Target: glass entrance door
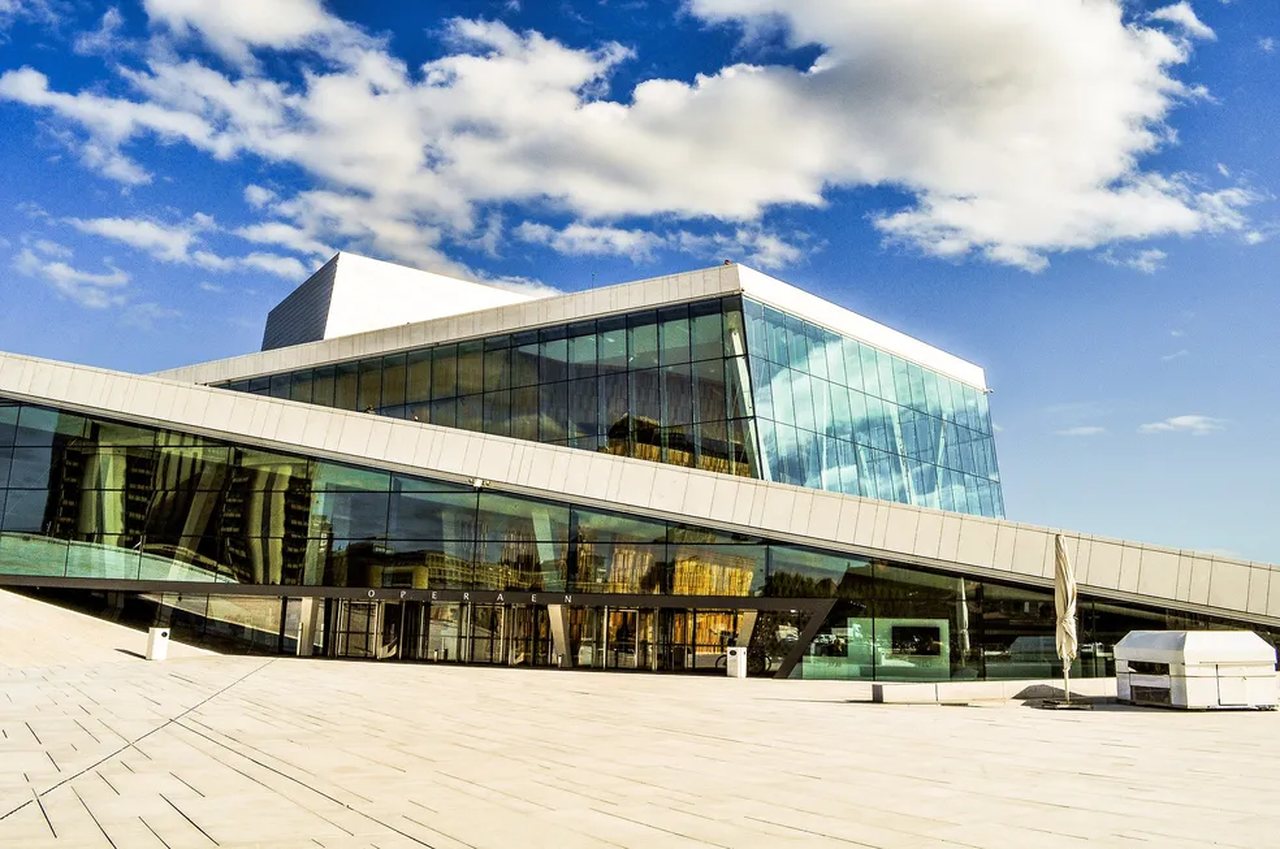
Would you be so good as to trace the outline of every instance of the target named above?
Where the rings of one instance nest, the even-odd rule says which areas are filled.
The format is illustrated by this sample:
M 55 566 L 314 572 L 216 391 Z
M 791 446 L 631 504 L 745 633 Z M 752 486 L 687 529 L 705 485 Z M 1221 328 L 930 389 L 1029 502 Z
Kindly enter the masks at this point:
M 507 609 L 509 642 L 509 663 L 515 666 L 553 666 L 552 655 L 553 651 L 549 617 L 547 608 L 517 605 Z

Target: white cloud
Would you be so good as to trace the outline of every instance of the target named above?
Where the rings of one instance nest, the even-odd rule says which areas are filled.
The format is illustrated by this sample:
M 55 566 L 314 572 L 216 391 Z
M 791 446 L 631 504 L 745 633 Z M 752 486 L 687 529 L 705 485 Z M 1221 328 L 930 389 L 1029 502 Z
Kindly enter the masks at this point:
M 328 257 L 335 253 L 334 248 L 319 240 L 303 229 L 284 222 L 264 222 L 258 224 L 237 228 L 232 231 L 235 235 L 254 243 L 279 245 L 302 254 Z
M 198 288 L 203 291 L 211 293 L 220 293 L 225 292 L 225 287 L 221 285 L 208 281 L 203 281 L 198 284 Z
M 539 223 L 525 222 L 514 229 L 514 235 L 523 241 L 546 245 L 561 254 L 580 256 L 624 255 L 636 260 L 647 258 L 665 242 L 660 236 L 645 230 L 586 225 L 579 223 L 571 224 L 560 230 Z
M 1156 422 L 1140 425 L 1137 432 L 1146 433 L 1180 432 L 1200 436 L 1224 429 L 1228 420 L 1200 415 L 1180 415 Z
M 66 246 L 48 239 L 37 239 L 32 242 L 32 246 L 40 253 L 48 257 L 60 259 L 71 259 L 73 252 L 70 248 Z
M 173 308 L 166 307 L 154 302 L 144 302 L 131 305 L 126 308 L 120 318 L 121 324 L 137 329 L 149 331 L 155 329 L 158 325 L 178 319 L 183 315 L 181 311 Z
M 194 221 L 178 225 L 164 225 L 148 219 L 107 218 L 85 219 L 71 218 L 66 222 L 82 232 L 121 242 L 144 251 L 162 262 L 185 263 L 191 261 L 191 249 L 200 226 Z
M 97 30 L 81 33 L 73 41 L 73 51 L 82 55 L 108 54 L 123 48 L 126 44 L 120 33 L 124 20 L 117 7 L 112 6 L 103 14 Z
M 1164 251 L 1157 249 L 1142 249 L 1134 251 L 1125 251 L 1117 249 L 1109 249 L 1099 255 L 1099 259 L 1107 264 L 1119 267 L 1127 267 L 1146 274 L 1153 274 L 1161 268 L 1167 255 Z
M 309 46 L 316 47 L 331 41 L 361 43 L 365 37 L 324 11 L 318 0 L 260 0 L 256 2 L 211 3 L 206 0 L 144 0 L 143 4 L 152 23 L 164 26 L 180 38 L 198 38 L 229 61 L 246 67 L 253 64 L 252 50 L 256 48 L 293 49 Z
M 1164 362 L 1168 362 L 1188 356 L 1190 352 L 1188 349 L 1178 349 L 1180 350 L 1161 356 L 1160 359 Z
M 1196 15 L 1189 2 L 1182 0 L 1180 2 L 1154 10 L 1148 17 L 1152 20 L 1168 22 L 1180 28 L 1188 37 L 1197 39 L 1212 40 L 1216 39 L 1216 35 L 1213 30 L 1202 22 Z
M 0 75 L 0 97 L 53 112 L 85 133 L 82 157 L 92 168 L 127 185 L 151 178 L 126 152 L 139 137 L 183 141 L 219 159 L 245 154 L 299 168 L 313 185 L 271 209 L 310 237 L 437 269 L 467 273 L 448 257 L 448 246 L 486 239 L 493 206 L 548 203 L 602 237 L 568 244 L 637 250 L 643 236 L 620 238 L 618 220 L 642 216 L 727 222 L 758 265 L 785 265 L 799 258 L 797 245 L 758 228 L 765 211 L 784 205 L 822 206 L 834 187 L 890 186 L 913 199 L 870 218 L 885 238 L 944 258 L 971 255 L 1036 271 L 1055 253 L 1170 235 L 1244 230 L 1256 194 L 1239 187 L 1207 192 L 1189 177 L 1143 170 L 1142 158 L 1174 142 L 1168 114 L 1180 103 L 1203 100 L 1203 92 L 1174 76 L 1192 55 L 1186 34 L 1199 33 L 1179 2 L 1137 21 L 1119 0 L 976 0 L 958 5 L 915 0 L 880 3 L 864 0 L 689 0 L 689 12 L 712 24 L 780 28 L 794 45 L 819 45 L 820 57 L 810 69 L 737 64 L 684 81 L 650 78 L 608 100 L 610 78 L 633 53 L 615 42 L 581 49 L 492 21 L 454 20 L 447 25 L 446 53 L 413 71 L 373 39 L 325 11 L 317 0 L 213 4 L 192 0 L 145 0 L 158 40 L 144 68 L 124 67 L 119 73 L 131 96 L 106 96 L 101 85 L 75 93 L 52 92 L 44 75 L 30 67 Z M 302 72 L 296 82 L 269 77 L 254 55 L 283 49 Z M 231 75 L 173 51 L 196 38 L 239 68 Z
M 201 234 L 216 230 L 217 226 L 211 216 L 197 212 L 187 221 L 176 224 L 166 224 L 150 219 L 126 218 L 66 219 L 68 223 L 82 232 L 120 242 L 141 250 L 160 262 L 194 266 L 211 271 L 226 272 L 248 269 L 264 271 L 288 279 L 302 281 L 308 269 L 296 258 L 272 253 L 254 252 L 244 256 L 225 256 L 201 247 Z M 287 234 L 273 233 L 269 225 L 259 225 L 267 229 L 260 232 L 251 227 L 243 228 L 251 241 L 273 241 L 270 236 L 288 238 Z
M 1054 431 L 1055 435 L 1071 437 L 1086 437 L 1106 434 L 1106 428 L 1099 426 L 1076 426 Z
M 1276 48 L 1276 40 L 1272 37 L 1263 37 L 1258 39 L 1258 47 L 1262 52 L 1270 54 L 1275 52 Z
M 40 255 L 38 248 L 25 248 L 13 259 L 13 267 L 22 274 L 47 281 L 61 295 L 84 307 L 95 309 L 100 309 L 124 303 L 125 299 L 120 290 L 130 282 L 129 274 L 108 264 L 109 272 L 91 272 L 76 268 L 61 259 Z
M 245 201 L 255 208 L 261 208 L 272 202 L 277 198 L 277 194 L 273 190 L 254 184 L 248 184 L 244 190 Z
M 796 241 L 788 241 L 788 237 L 769 231 L 758 225 L 743 225 L 727 233 L 694 234 L 685 231 L 675 235 L 674 242 L 682 251 L 696 256 L 705 261 L 731 260 L 773 271 L 800 262 L 805 254 L 803 248 Z

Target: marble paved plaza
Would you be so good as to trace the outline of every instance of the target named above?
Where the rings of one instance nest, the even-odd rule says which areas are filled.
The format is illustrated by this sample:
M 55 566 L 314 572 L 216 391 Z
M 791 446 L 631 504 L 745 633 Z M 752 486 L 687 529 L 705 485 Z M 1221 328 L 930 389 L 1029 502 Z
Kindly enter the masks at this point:
M 1016 705 L 962 706 L 876 705 L 849 701 L 866 695 L 858 685 L 425 666 L 220 656 L 180 649 L 164 664 L 137 659 L 145 635 L 0 592 L 0 847 L 497 847 L 1146 847 L 1265 846 L 1280 832 L 1280 713 L 1191 714 L 1111 708 L 1059 714 Z

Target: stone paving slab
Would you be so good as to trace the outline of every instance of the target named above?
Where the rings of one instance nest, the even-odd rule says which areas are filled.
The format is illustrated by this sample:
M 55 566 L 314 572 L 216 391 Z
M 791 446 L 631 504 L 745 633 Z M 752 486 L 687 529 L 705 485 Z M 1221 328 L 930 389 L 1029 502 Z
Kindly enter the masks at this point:
M 845 682 L 789 682 L 220 656 L 202 653 L 153 664 L 113 650 L 131 634 L 102 631 L 88 627 L 99 643 L 64 658 L 44 647 L 0 641 L 0 847 L 425 847 L 475 849 L 518 847 L 970 847 L 1252 847 L 1272 844 L 1280 830 L 1279 713 L 1186 713 L 1105 706 L 1083 714 L 1040 711 L 1016 705 L 965 707 L 855 703 Z M 0 595 L 3 611 L 35 604 Z

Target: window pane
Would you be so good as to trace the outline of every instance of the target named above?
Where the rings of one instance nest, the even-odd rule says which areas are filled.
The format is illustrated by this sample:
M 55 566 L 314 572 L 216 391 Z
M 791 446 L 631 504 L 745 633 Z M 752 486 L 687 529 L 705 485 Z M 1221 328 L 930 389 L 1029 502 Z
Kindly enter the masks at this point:
M 697 421 L 709 421 L 724 420 L 726 416 L 726 396 L 724 362 L 720 360 L 707 360 L 693 364 L 694 391 L 696 399 L 696 407 Z
M 292 374 L 289 398 L 295 402 L 312 403 L 312 372 L 309 368 Z
M 358 371 L 356 363 L 344 363 L 335 366 L 334 401 L 334 407 L 345 410 L 357 410 L 357 387 Z
M 459 344 L 458 348 L 457 381 L 457 395 L 468 395 L 480 393 L 484 389 L 483 376 L 483 343 L 480 339 Z
M 477 394 L 458 397 L 456 426 L 461 429 L 476 431 L 483 431 L 483 408 L 482 395 Z
M 364 412 L 375 412 L 380 405 L 381 393 L 381 358 L 363 359 L 359 364 L 359 384 L 357 404 L 357 409 Z
M 539 381 L 545 383 L 565 380 L 568 375 L 568 339 L 560 338 L 549 341 L 540 342 L 540 360 Z
M 690 368 L 688 364 L 668 366 L 662 369 L 662 407 L 660 420 L 664 426 L 684 424 L 693 421 L 693 389 Z
M 537 440 L 539 429 L 539 394 L 537 385 L 514 388 L 511 394 L 511 436 L 521 439 Z
M 628 362 L 631 369 L 651 368 L 658 365 L 658 348 L 656 315 L 652 313 L 645 313 L 628 317 Z
M 560 441 L 565 439 L 567 435 L 568 401 L 568 382 L 563 382 L 543 384 L 540 388 L 540 416 L 539 439 L 546 442 Z
M 625 369 L 627 365 L 627 356 L 625 322 L 620 318 L 603 319 L 598 322 L 598 362 L 601 370 L 616 370 Z
M 658 314 L 659 328 L 660 362 L 664 365 L 678 364 L 688 362 L 690 354 L 690 330 L 687 305 L 661 309 Z
M 595 436 L 600 433 L 599 418 L 599 403 L 597 391 L 597 382 L 595 378 L 585 378 L 569 382 L 569 434 L 571 438 L 587 436 Z
M 483 429 L 486 433 L 509 436 L 511 432 L 511 393 L 508 389 L 503 391 L 486 393 L 484 397 L 484 420 Z
M 596 364 L 597 338 L 593 332 L 589 332 L 585 335 L 571 337 L 568 341 L 568 351 L 570 367 L 570 375 L 575 378 L 593 377 L 596 373 Z M 595 323 L 589 323 L 593 328 Z
M 431 396 L 431 356 L 430 351 L 417 351 L 409 354 L 407 358 L 406 403 L 411 405 L 429 400 Z
M 690 312 L 691 357 L 694 361 L 722 357 L 724 350 L 725 342 L 719 301 L 710 301 L 692 305 Z
M 529 386 L 538 383 L 539 353 L 540 349 L 537 342 L 519 346 L 513 351 L 512 368 L 512 386 Z
M 458 372 L 457 351 L 457 345 L 444 345 L 432 349 L 432 370 L 431 387 L 433 400 L 454 397 L 457 393 L 457 376 Z M 436 420 L 433 414 L 433 422 Z
M 509 388 L 511 384 L 510 349 L 503 348 L 494 350 L 486 350 L 484 357 L 484 379 L 486 391 L 495 391 Z

